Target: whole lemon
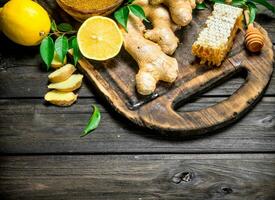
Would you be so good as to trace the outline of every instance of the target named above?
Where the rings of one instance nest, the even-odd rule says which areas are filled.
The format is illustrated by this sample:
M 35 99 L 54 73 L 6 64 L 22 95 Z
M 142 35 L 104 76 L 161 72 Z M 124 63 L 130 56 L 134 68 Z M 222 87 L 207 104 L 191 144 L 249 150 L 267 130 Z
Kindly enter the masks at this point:
M 5 4 L 3 8 L 0 9 L 0 23 L 1 31 L 12 41 L 21 45 L 28 46 L 34 46 L 39 44 L 44 37 L 48 34 L 50 30 L 51 22 L 47 12 L 44 8 L 37 3 L 30 0 L 11 0 Z

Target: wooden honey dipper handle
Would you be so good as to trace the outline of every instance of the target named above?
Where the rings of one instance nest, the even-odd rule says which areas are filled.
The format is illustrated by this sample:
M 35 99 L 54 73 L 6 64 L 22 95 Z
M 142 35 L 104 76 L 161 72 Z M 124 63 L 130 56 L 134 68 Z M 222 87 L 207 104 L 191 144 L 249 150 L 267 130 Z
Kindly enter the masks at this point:
M 249 23 L 249 12 L 250 11 L 246 10 L 244 12 L 245 19 L 247 26 L 247 30 L 245 36 L 245 43 L 248 50 L 252 52 L 259 52 L 262 48 L 264 44 L 264 38 L 262 33 L 255 27 L 254 28 L 253 22 L 251 23 Z

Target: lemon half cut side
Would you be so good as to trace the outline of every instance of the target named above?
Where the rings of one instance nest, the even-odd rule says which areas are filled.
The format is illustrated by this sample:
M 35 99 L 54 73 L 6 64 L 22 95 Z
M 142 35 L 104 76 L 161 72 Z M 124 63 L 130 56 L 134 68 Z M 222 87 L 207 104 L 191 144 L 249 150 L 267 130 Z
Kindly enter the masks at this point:
M 87 19 L 81 26 L 78 31 L 77 36 L 77 41 L 81 52 L 83 56 L 89 59 L 100 61 L 106 60 L 115 57 L 119 53 L 123 43 L 123 36 L 120 30 L 115 21 L 107 17 L 98 16 L 94 16 Z

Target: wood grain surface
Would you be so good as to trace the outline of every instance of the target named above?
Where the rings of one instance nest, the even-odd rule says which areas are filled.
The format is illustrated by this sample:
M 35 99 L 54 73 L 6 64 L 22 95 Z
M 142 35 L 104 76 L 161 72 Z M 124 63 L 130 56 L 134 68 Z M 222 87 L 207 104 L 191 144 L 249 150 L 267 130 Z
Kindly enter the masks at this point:
M 60 108 L 45 103 L 43 97 L 46 90 L 48 73 L 44 71 L 39 54 L 38 48 L 21 47 L 10 42 L 0 32 L 0 199 L 6 200 L 13 199 L 42 199 L 49 200 L 58 199 L 133 200 L 167 199 L 214 200 L 275 200 L 275 153 L 275 79 L 274 75 L 262 99 L 255 108 L 238 122 L 220 131 L 215 131 L 203 136 L 196 136 L 189 138 L 173 138 L 162 135 L 157 131 L 140 128 L 117 114 L 86 80 L 79 92 L 80 98 L 76 104 L 68 108 Z M 234 77 L 230 81 L 192 99 L 178 111 L 186 111 L 197 110 L 214 104 L 221 101 L 231 95 L 244 82 L 243 78 Z M 89 136 L 81 138 L 79 136 L 91 114 L 91 104 L 97 104 L 102 112 L 102 120 L 98 129 Z M 274 44 L 275 38 L 275 17 L 268 11 L 260 7 L 256 20 L 268 31 L 270 37 Z M 54 0 L 38 0 L 45 8 L 49 7 L 58 14 L 58 22 L 63 22 L 71 19 L 57 7 Z M 274 6 L 275 0 L 270 1 Z
M 198 136 L 184 138 L 165 136 L 154 130 L 143 129 L 137 126 L 113 112 L 111 108 L 106 104 L 100 105 L 100 101 L 95 101 L 95 99 L 80 99 L 74 106 L 67 108 L 61 108 L 52 106 L 46 103 L 41 99 L 0 100 L 0 131 L 1 135 L 0 146 L 0 152 L 7 154 L 25 154 L 40 153 L 44 154 L 51 153 L 108 153 L 188 153 L 196 152 L 207 153 L 219 152 L 221 153 L 232 152 L 275 152 L 275 115 L 274 111 L 275 103 L 275 97 L 265 97 L 248 115 L 235 124 L 218 132 L 213 132 L 203 137 Z M 85 138 L 80 138 L 80 134 L 83 130 L 91 114 L 91 104 L 98 104 L 102 114 L 102 119 L 99 128 L 90 135 Z M 180 112 L 188 110 L 197 110 L 223 100 L 223 98 L 210 97 L 210 98 L 195 99 L 193 103 L 181 108 Z
M 28 53 L 25 48 L 17 48 L 17 50 L 10 50 L 16 54 L 10 60 L 6 54 L 0 50 L 0 78 L 1 82 L 0 89 L 0 98 L 16 98 L 20 97 L 29 98 L 42 98 L 47 90 L 47 87 L 41 87 L 47 85 L 48 81 L 47 76 L 49 75 L 43 69 L 40 57 L 36 49 Z M 219 85 L 201 94 L 196 95 L 198 96 L 229 96 L 233 94 L 241 85 L 244 81 L 243 74 L 240 73 L 234 76 L 226 82 Z M 86 98 L 91 97 L 98 96 L 96 92 L 95 93 L 95 88 L 91 85 L 89 80 L 85 78 L 85 82 L 78 92 L 80 96 Z M 272 76 L 270 84 L 265 93 L 267 95 L 275 95 L 275 77 Z M 11 47 L 16 45 L 13 44 L 8 46 Z M 28 58 L 33 56 L 33 59 Z M 33 84 L 34 81 L 37 84 Z
M 170 200 L 177 200 L 181 199 L 188 200 L 254 200 L 262 199 L 271 200 L 275 198 L 275 189 L 274 191 L 275 177 L 274 171 L 275 165 L 275 155 L 254 154 L 250 155 L 243 154 L 237 155 L 221 155 L 217 154 L 207 155 L 172 155 L 122 155 L 118 156 L 114 155 L 110 156 L 97 155 L 75 156 L 44 156 L 0 157 L 0 196 L 5 196 L 9 195 L 9 199 L 30 199 L 34 200 L 39 199 L 84 199 L 107 200 L 157 200 L 161 199 Z

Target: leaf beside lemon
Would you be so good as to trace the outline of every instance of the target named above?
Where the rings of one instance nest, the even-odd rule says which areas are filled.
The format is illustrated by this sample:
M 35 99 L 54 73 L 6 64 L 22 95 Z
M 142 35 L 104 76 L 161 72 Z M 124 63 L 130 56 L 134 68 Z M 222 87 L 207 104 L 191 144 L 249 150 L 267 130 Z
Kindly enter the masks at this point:
M 94 16 L 86 20 L 81 26 L 77 34 L 77 41 L 81 52 L 84 57 L 91 59 L 100 61 L 109 59 L 115 57 L 119 53 L 123 43 L 123 38 L 122 34 L 115 21 L 109 18 L 100 16 Z
M 38 45 L 45 36 L 49 33 L 51 24 L 48 14 L 44 8 L 37 3 L 31 0 L 9 0 L 4 6 L 1 10 L 1 17 L 0 24 L 2 32 L 11 40 L 16 43 L 26 46 L 33 46 Z

